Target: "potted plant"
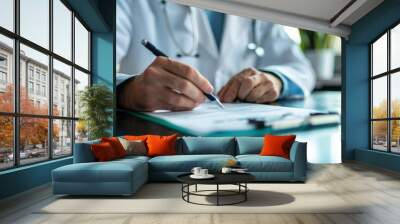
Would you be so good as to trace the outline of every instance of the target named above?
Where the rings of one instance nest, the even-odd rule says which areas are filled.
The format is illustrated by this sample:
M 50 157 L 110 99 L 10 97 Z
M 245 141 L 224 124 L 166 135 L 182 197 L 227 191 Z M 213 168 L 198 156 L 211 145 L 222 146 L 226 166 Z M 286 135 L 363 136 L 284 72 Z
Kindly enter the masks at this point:
M 89 87 L 87 87 L 79 93 L 80 97 L 79 106 L 81 107 L 82 111 L 81 117 L 82 121 L 78 122 L 80 129 L 84 126 L 87 130 L 82 131 L 84 132 L 86 131 L 89 140 L 97 139 L 103 137 L 110 136 L 109 130 L 112 124 L 112 112 L 113 98 L 112 93 L 107 87 L 103 85 L 96 84 Z
M 332 35 L 306 30 L 300 29 L 300 33 L 301 41 L 300 46 L 305 53 L 306 57 L 309 59 L 319 80 L 328 80 L 333 78 L 334 72 L 335 52 L 333 48 L 335 37 Z

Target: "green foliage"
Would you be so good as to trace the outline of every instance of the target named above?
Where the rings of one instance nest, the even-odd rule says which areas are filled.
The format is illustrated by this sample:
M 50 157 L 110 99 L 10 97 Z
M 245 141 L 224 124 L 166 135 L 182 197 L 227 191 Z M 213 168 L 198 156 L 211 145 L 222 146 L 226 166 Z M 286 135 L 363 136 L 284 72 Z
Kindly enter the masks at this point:
M 82 118 L 87 126 L 89 134 L 89 139 L 95 139 L 111 135 L 106 131 L 112 126 L 112 110 L 113 100 L 112 93 L 106 86 L 102 85 L 95 85 L 85 88 L 80 94 L 80 105 L 79 105 L 82 109 Z
M 301 42 L 300 46 L 303 51 L 308 50 L 313 50 L 331 48 L 334 40 L 334 36 L 328 34 L 317 32 L 306 30 L 300 29 L 300 32 Z

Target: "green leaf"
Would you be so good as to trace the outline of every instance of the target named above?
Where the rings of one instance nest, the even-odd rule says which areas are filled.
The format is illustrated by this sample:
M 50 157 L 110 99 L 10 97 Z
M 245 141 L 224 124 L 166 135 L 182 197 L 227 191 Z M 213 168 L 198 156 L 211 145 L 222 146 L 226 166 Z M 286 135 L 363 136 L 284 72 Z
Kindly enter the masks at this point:
M 112 125 L 112 112 L 113 98 L 112 93 L 106 86 L 99 84 L 92 85 L 94 86 L 87 87 L 79 93 L 80 99 L 80 105 L 79 105 L 82 109 L 82 115 L 81 117 L 87 126 L 89 134 L 89 139 L 96 139 L 110 135 L 107 131 Z

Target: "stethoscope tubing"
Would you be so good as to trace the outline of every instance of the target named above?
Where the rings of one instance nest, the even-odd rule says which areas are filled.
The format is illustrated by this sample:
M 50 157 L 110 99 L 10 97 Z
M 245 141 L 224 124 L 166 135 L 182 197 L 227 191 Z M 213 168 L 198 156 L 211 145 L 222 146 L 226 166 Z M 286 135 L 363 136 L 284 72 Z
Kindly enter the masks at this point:
M 187 51 L 184 50 L 179 42 L 176 37 L 172 29 L 171 22 L 167 10 L 167 5 L 166 7 L 167 2 L 165 0 L 161 0 L 162 9 L 164 16 L 168 33 L 171 38 L 173 43 L 178 50 L 177 57 L 194 57 L 199 58 L 200 56 L 198 52 L 199 40 L 199 34 L 198 27 L 196 30 L 195 28 L 197 24 L 197 20 L 196 19 L 192 8 L 188 7 L 191 19 L 192 33 L 191 31 L 192 41 L 192 48 Z M 251 41 L 247 45 L 247 49 L 252 52 L 258 57 L 262 57 L 265 51 L 263 47 L 257 43 L 257 33 L 256 20 L 252 18 L 251 23 Z

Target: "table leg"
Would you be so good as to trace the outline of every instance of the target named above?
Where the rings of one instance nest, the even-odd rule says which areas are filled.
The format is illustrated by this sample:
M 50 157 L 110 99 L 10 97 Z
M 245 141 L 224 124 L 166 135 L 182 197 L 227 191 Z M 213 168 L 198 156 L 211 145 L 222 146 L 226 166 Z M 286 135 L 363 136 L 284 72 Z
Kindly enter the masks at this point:
M 219 184 L 217 184 L 217 206 L 219 206 Z
M 190 192 L 190 184 L 188 184 L 187 187 L 187 192 L 188 190 L 187 197 L 187 201 L 190 202 L 189 198 Z
M 184 185 L 182 182 L 181 189 L 182 199 L 184 199 Z
M 197 184 L 195 184 L 195 192 L 197 192 L 198 191 Z
M 247 194 L 248 190 L 247 187 L 247 183 L 245 183 L 245 201 L 247 201 Z

